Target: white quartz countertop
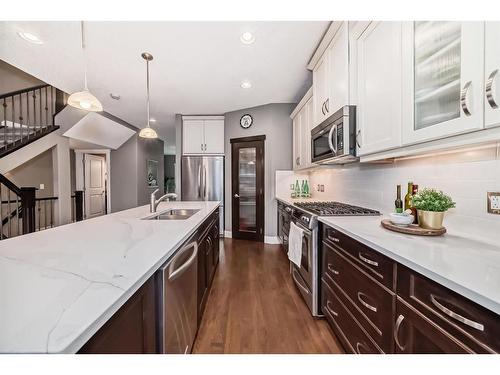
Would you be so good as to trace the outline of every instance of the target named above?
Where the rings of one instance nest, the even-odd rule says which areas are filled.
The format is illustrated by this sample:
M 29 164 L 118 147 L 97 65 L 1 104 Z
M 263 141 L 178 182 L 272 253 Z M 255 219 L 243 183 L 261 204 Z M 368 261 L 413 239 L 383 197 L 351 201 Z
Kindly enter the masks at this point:
M 0 353 L 75 353 L 108 320 L 173 253 L 218 206 L 219 202 L 162 202 L 158 208 L 158 212 L 171 208 L 191 208 L 201 210 L 186 220 L 139 220 L 150 215 L 148 206 L 142 206 L 108 215 L 6 240 L 0 241 Z
M 496 313 L 500 315 L 500 245 L 484 242 L 468 237 L 466 233 L 454 231 L 453 228 L 447 227 L 448 232 L 444 236 L 434 237 L 428 237 L 402 234 L 387 230 L 381 226 L 380 221 L 385 217 L 360 216 L 356 217 L 319 217 L 319 221 L 344 233 L 387 256 L 462 295 Z

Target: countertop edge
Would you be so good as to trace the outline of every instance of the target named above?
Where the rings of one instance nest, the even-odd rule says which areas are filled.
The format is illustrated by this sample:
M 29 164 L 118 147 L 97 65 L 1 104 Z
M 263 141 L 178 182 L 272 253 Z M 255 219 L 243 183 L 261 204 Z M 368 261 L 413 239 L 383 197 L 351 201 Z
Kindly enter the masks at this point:
M 98 332 L 111 317 L 128 301 L 130 297 L 140 289 L 144 284 L 159 268 L 163 264 L 173 255 L 175 250 L 194 233 L 201 224 L 214 212 L 220 207 L 220 202 L 217 202 L 216 206 L 202 219 L 199 225 L 193 228 L 171 249 L 157 262 L 131 287 L 124 293 L 100 316 L 89 326 L 69 345 L 65 348 L 59 351 L 50 351 L 47 353 L 56 354 L 75 354 L 92 338 L 94 334 Z
M 478 293 L 473 291 L 466 287 L 435 272 L 424 267 L 419 264 L 400 256 L 392 251 L 378 245 L 365 238 L 346 229 L 339 225 L 327 221 L 327 217 L 318 217 L 319 221 L 326 225 L 334 228 L 338 230 L 380 253 L 404 265 L 436 282 L 465 297 L 487 309 L 499 315 L 500 315 L 500 304 Z

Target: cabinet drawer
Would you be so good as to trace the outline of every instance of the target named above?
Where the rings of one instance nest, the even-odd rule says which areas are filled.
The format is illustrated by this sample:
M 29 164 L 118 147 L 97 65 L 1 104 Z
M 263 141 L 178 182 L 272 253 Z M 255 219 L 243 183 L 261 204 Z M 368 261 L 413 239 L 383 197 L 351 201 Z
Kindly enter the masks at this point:
M 338 251 L 325 244 L 324 259 L 323 263 L 327 269 L 323 271 L 325 281 L 331 281 L 334 291 L 337 287 L 340 293 L 340 297 L 349 308 L 352 313 L 379 346 L 386 352 L 390 352 L 392 347 L 392 326 L 393 308 L 395 301 L 395 294 L 382 287 L 359 268 L 352 263 L 343 255 Z
M 379 282 L 394 291 L 394 274 L 395 262 L 385 256 L 353 239 L 339 231 L 328 226 L 324 226 L 323 237 L 323 241 L 336 248 L 342 249 L 353 262 Z
M 398 293 L 404 300 L 423 314 L 476 352 L 500 352 L 500 317 L 494 313 L 439 284 L 403 266 L 398 265 L 397 289 Z
M 337 296 L 326 282 L 322 280 L 322 296 L 321 298 L 322 310 L 328 322 L 337 336 L 341 341 L 345 347 L 346 351 L 361 354 L 380 354 L 382 352 L 370 339 Z

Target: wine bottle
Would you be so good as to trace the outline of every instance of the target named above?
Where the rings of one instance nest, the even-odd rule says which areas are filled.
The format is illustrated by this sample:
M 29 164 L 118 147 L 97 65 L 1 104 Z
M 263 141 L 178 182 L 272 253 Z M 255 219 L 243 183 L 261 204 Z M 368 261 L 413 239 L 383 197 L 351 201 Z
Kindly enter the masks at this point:
M 417 209 L 413 206 L 413 202 L 412 200 L 411 208 L 412 214 L 414 217 L 414 224 L 418 224 L 418 220 Z M 412 197 L 416 194 L 418 193 L 418 186 L 417 184 L 413 184 L 412 193 Z
M 395 201 L 395 212 L 398 213 L 402 213 L 403 211 L 403 203 L 401 199 L 401 185 L 397 185 L 397 197 Z
M 411 209 L 412 205 L 413 186 L 413 182 L 408 182 L 408 188 L 407 193 L 405 196 L 404 209 L 405 211 L 409 209 Z
M 300 181 L 296 180 L 295 187 L 295 194 L 296 198 L 300 198 L 301 196 L 301 194 L 299 182 Z

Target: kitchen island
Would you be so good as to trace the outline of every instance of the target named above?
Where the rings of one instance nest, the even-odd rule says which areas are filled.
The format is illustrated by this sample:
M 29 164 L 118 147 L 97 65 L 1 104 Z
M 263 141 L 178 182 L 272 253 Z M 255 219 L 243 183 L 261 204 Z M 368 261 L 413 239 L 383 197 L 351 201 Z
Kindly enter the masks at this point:
M 0 242 L 0 353 L 76 353 L 128 301 L 205 221 L 219 206 L 219 202 L 162 202 L 158 208 L 158 213 L 170 209 L 199 209 L 197 213 L 185 220 L 141 220 L 151 215 L 147 205 L 6 240 Z

